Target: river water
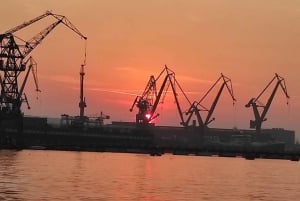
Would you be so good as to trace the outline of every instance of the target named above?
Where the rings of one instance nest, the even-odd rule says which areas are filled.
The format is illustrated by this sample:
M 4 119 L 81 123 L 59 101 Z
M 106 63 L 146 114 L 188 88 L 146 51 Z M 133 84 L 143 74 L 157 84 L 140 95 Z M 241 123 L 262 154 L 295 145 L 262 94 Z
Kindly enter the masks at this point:
M 137 200 L 150 201 L 177 201 L 220 200 L 224 201 L 267 200 L 271 201 L 294 200 L 300 200 L 300 163 L 286 160 L 269 160 L 265 159 L 247 160 L 240 158 L 232 158 L 192 156 L 165 155 L 158 157 L 140 154 L 102 153 L 28 150 L 18 151 L 0 150 L 0 200 L 66 200 L 133 201 Z

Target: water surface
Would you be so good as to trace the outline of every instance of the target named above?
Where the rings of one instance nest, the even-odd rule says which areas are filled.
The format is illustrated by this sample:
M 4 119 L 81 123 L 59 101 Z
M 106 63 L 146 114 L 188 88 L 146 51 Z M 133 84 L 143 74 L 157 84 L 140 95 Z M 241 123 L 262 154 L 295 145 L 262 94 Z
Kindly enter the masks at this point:
M 0 155 L 0 200 L 78 200 L 125 201 L 139 200 L 166 201 L 220 200 L 224 201 L 263 200 L 277 201 L 288 200 L 300 200 L 300 163 L 286 160 L 274 160 L 258 159 L 251 161 L 240 158 L 207 157 L 199 156 L 184 156 L 164 155 L 160 157 L 153 157 L 149 155 L 110 153 L 76 152 L 27 150 L 15 151 L 1 150 Z

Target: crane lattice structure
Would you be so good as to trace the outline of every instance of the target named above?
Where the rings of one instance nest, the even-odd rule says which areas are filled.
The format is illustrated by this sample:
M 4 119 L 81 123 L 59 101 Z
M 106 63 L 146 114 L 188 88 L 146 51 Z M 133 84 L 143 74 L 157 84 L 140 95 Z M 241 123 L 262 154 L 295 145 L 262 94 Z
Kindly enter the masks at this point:
M 21 73 L 25 71 L 27 62 L 31 52 L 36 48 L 51 31 L 61 23 L 69 28 L 77 34 L 83 39 L 85 40 L 88 38 L 79 32 L 79 31 L 65 16 L 61 15 L 54 14 L 48 10 L 47 12 L 33 19 L 23 23 L 22 24 L 8 30 L 2 34 L 0 34 L 0 71 L 3 71 L 2 75 L 0 74 L 1 89 L 0 102 L 0 119 L 9 119 L 18 118 L 22 116 L 21 109 L 21 105 L 24 99 L 22 97 L 23 89 L 20 90 L 18 84 L 18 78 Z M 44 29 L 36 35 L 27 41 L 21 40 L 25 43 L 21 44 L 16 44 L 14 33 L 44 18 L 48 16 L 55 17 L 56 21 Z
M 252 107 L 254 114 L 255 120 L 250 120 L 250 128 L 255 128 L 257 133 L 261 132 L 262 123 L 267 120 L 266 115 L 269 109 L 277 91 L 278 87 L 280 86 L 287 99 L 289 99 L 290 98 L 288 94 L 284 78 L 275 73 L 275 75 L 273 78 L 256 98 L 251 98 L 249 102 L 244 106 L 247 107 Z M 271 85 L 271 84 L 275 82 L 276 82 L 275 86 L 266 104 L 263 104 L 260 100 L 261 97 Z M 259 108 L 263 108 L 261 109 L 259 111 Z

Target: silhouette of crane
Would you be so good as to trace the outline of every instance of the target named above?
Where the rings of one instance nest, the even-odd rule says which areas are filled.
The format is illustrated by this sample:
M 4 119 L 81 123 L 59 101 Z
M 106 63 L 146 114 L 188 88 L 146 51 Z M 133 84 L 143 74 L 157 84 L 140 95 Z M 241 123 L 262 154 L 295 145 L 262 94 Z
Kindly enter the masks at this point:
M 87 37 L 80 33 L 78 29 L 64 16 L 55 14 L 47 10 L 47 12 L 33 19 L 23 23 L 22 24 L 8 30 L 2 34 L 0 34 L 0 69 L 3 73 L 3 76 L 0 75 L 1 88 L 0 103 L 0 121 L 3 119 L 18 119 L 22 118 L 21 107 L 23 100 L 28 100 L 23 98 L 22 97 L 24 86 L 22 86 L 22 90 L 19 90 L 18 82 L 18 78 L 21 73 L 26 70 L 27 59 L 30 55 L 30 54 L 43 40 L 56 26 L 62 23 L 73 31 L 86 41 Z M 15 36 L 14 37 L 14 33 L 44 18 L 48 16 L 55 17 L 56 21 L 31 38 L 30 40 L 25 41 Z M 23 41 L 23 44 L 16 44 L 15 37 Z M 23 82 L 24 84 L 27 82 Z
M 290 98 L 288 94 L 284 78 L 280 76 L 276 73 L 272 80 L 271 80 L 259 95 L 255 98 L 251 98 L 249 102 L 244 106 L 247 107 L 252 107 L 254 114 L 255 120 L 250 120 L 250 128 L 255 128 L 257 133 L 261 132 L 262 123 L 267 120 L 266 115 L 270 107 L 279 86 L 280 86 L 284 93 L 287 99 L 289 99 Z M 260 100 L 259 101 L 260 98 L 271 85 L 274 82 L 276 82 L 275 86 L 266 104 L 262 104 Z M 259 108 L 263 108 L 261 112 L 260 113 Z
M 142 95 L 136 97 L 130 109 L 131 113 L 135 105 L 138 109 L 138 113 L 136 115 L 136 123 L 145 125 L 149 124 L 160 115 L 156 111 L 157 107 L 161 100 L 163 100 L 170 86 L 175 100 L 176 105 L 180 118 L 180 124 L 184 123 L 183 113 L 178 99 L 178 93 L 175 91 L 177 86 L 181 91 L 184 96 L 190 105 L 190 102 L 175 77 L 175 72 L 174 72 L 166 66 L 161 72 L 157 78 L 151 76 Z M 157 89 L 156 83 L 164 73 L 166 74 L 164 78 L 161 86 L 158 92 Z
M 233 105 L 236 100 L 234 96 L 233 91 L 231 80 L 227 77 L 222 74 L 221 75 L 217 80 L 206 93 L 198 102 L 194 102 L 186 113 L 187 116 L 188 114 L 188 117 L 184 125 L 188 126 L 193 114 L 195 114 L 198 122 L 198 125 L 202 130 L 208 127 L 208 123 L 209 124 L 216 119 L 211 117 L 216 107 L 224 88 L 226 87 L 233 101 Z M 209 109 L 202 104 L 202 103 L 208 95 L 221 81 L 222 83 L 217 94 Z M 207 115 L 204 121 L 203 120 L 200 113 L 201 111 L 207 112 Z

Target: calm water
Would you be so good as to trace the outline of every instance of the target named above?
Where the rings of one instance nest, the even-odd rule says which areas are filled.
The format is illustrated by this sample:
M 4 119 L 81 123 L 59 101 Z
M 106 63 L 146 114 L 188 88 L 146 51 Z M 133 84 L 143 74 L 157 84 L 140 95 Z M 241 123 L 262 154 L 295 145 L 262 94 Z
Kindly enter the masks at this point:
M 72 152 L 52 151 L 11 151 L 1 150 L 0 155 L 0 200 L 76 200 L 129 201 L 138 200 L 165 201 L 220 200 L 224 201 L 233 200 L 268 200 L 272 201 L 281 200 L 300 200 L 300 163 L 282 160 L 269 160 L 257 159 L 253 161 L 249 161 L 242 158 L 232 158 L 164 155 L 160 157 L 153 157 L 146 155 L 107 153 Z

